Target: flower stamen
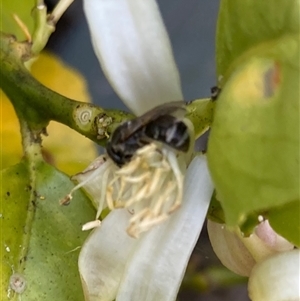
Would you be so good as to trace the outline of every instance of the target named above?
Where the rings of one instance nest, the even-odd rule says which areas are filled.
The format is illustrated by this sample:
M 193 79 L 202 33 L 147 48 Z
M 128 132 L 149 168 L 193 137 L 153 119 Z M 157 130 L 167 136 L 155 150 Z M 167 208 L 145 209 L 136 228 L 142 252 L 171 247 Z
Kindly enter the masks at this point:
M 101 156 L 84 171 L 73 177 L 80 183 L 72 189 L 70 193 L 64 200 L 70 200 L 74 191 L 82 187 L 92 196 L 97 207 L 96 221 L 85 225 L 83 229 L 90 229 L 94 225 L 99 226 L 98 219 L 103 209 L 107 207 L 111 210 L 119 208 L 126 208 L 134 213 L 129 221 L 128 234 L 136 238 L 140 233 L 148 230 L 153 226 L 158 224 L 163 221 L 176 209 L 180 206 L 183 192 L 183 170 L 181 170 L 178 163 L 178 159 L 174 151 L 158 143 L 151 143 L 137 150 L 131 161 L 121 168 L 117 167 L 111 159 L 105 155 Z
M 106 192 L 107 204 L 110 209 L 120 208 L 120 207 L 133 209 L 134 213 L 127 231 L 132 236 L 137 237 L 140 233 L 148 230 L 151 226 L 159 223 L 167 218 L 171 212 L 178 208 L 181 203 L 183 186 L 183 176 L 177 162 L 176 154 L 171 150 L 163 148 L 155 143 L 152 143 L 138 150 L 132 160 L 125 166 L 115 172 L 115 176 L 108 185 Z

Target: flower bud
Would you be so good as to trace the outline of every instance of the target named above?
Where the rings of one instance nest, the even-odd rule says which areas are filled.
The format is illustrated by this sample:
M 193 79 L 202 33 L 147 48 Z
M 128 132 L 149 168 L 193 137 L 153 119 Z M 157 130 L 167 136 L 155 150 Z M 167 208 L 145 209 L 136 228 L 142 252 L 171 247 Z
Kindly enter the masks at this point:
M 275 253 L 292 250 L 294 246 L 274 231 L 267 220 L 260 223 L 255 229 L 253 234 L 248 237 L 244 237 L 238 229 L 231 231 L 224 225 L 219 224 L 209 221 L 208 224 L 208 232 L 212 246 L 216 254 L 224 265 L 231 270 L 236 273 L 243 276 L 249 276 L 250 273 L 255 263 L 262 261 Z
M 250 276 L 248 287 L 249 295 L 252 301 L 300 301 L 300 251 L 296 249 L 291 251 L 278 253 L 257 264 L 253 269 Z

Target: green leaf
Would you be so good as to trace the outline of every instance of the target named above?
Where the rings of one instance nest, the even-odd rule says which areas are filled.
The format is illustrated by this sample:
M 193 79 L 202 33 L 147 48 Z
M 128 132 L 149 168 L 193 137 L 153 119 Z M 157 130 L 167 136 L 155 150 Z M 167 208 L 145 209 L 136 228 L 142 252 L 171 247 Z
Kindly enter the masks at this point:
M 1 255 L 2 272 L 1 295 L 11 297 L 3 300 L 20 300 L 18 295 L 13 290 L 9 290 L 9 278 L 14 272 L 22 275 L 26 282 L 26 288 L 22 295 L 22 301 L 47 300 L 66 300 L 83 301 L 83 296 L 77 264 L 79 251 L 88 233 L 81 231 L 81 226 L 86 222 L 94 219 L 95 212 L 89 200 L 80 192 L 75 193 L 73 201 L 68 207 L 59 206 L 59 200 L 67 194 L 74 185 L 67 176 L 59 172 L 53 167 L 42 162 L 37 164 L 35 172 L 35 190 L 29 183 L 30 174 L 28 165 L 24 162 L 2 171 L 2 206 L 1 211 L 3 243 L 5 248 Z
M 27 169 L 24 164 L 19 164 L 1 172 L 1 184 L 2 188 L 1 193 L 1 208 L 0 210 L 1 232 L 1 283 L 0 295 L 4 297 L 8 295 L 8 290 L 9 277 L 15 272 L 19 272 L 18 268 L 20 262 L 24 263 L 26 255 L 23 248 L 23 244 L 28 232 L 26 228 L 27 208 L 30 198 L 30 192 L 29 177 Z
M 268 43 L 263 44 L 247 53 L 235 66 L 217 102 L 208 148 L 208 160 L 210 169 L 216 188 L 217 193 L 225 213 L 226 223 L 231 226 L 239 225 L 246 220 L 248 214 L 254 211 L 261 212 L 295 201 L 300 201 L 299 190 L 299 155 L 300 151 L 299 134 L 299 37 L 291 35 Z
M 32 11 L 35 5 L 36 1 L 34 0 L 1 0 L 1 31 L 8 34 L 12 34 L 16 36 L 19 41 L 27 39 L 24 33 L 13 17 L 13 14 L 16 14 L 20 19 L 27 27 L 30 34 L 32 34 L 34 29 L 34 20 L 32 17 Z
M 271 225 L 274 230 L 279 234 L 287 239 L 291 242 L 298 247 L 300 247 L 300 234 L 299 236 L 300 230 L 300 204 L 299 200 L 295 201 L 280 207 L 274 209 L 268 212 L 268 218 Z
M 295 33 L 299 34 L 300 28 L 300 2 L 297 0 L 270 0 L 266 1 L 248 0 L 237 1 L 235 0 L 222 0 L 220 8 L 218 20 L 216 41 L 217 63 L 217 71 L 218 75 L 224 75 L 234 60 L 251 48 L 263 42 L 267 42 L 278 38 L 283 35 L 291 33 Z

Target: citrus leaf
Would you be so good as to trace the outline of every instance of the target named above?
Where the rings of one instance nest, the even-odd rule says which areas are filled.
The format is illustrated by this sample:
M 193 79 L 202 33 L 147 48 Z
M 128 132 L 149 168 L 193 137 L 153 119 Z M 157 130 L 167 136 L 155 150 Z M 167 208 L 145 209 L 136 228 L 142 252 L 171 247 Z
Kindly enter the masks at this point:
M 22 300 L 65 300 L 83 301 L 83 297 L 77 265 L 79 250 L 88 233 L 81 231 L 81 226 L 86 222 L 94 218 L 95 212 L 91 204 L 81 192 L 75 193 L 74 199 L 69 207 L 63 207 L 59 205 L 59 200 L 67 194 L 74 185 L 69 178 L 51 166 L 42 162 L 37 165 L 35 169 L 36 182 L 34 190 L 29 181 L 29 167 L 25 161 L 15 166 L 2 171 L 2 207 L 1 211 L 2 217 L 2 239 L 6 251 L 1 253 L 1 261 L 3 274 L 1 286 L 1 292 L 3 296 L 7 296 L 7 300 L 19 300 L 19 295 L 9 288 L 9 277 L 14 273 L 21 275 L 26 283 L 26 288 L 22 295 Z
M 33 34 L 34 26 L 34 20 L 32 17 L 32 11 L 35 6 L 35 0 L 21 0 L 23 1 L 15 0 L 1 0 L 1 31 L 8 34 L 12 34 L 16 36 L 19 41 L 27 39 L 24 33 L 13 17 L 13 14 L 16 14 L 25 25 L 28 29 L 29 33 Z
M 6 298 L 12 295 L 9 292 L 9 277 L 16 272 L 19 272 L 18 268 L 20 262 L 24 262 L 25 256 L 23 247 L 24 239 L 26 240 L 26 232 L 24 228 L 26 224 L 27 210 L 28 203 L 30 199 L 30 187 L 28 170 L 24 164 L 19 164 L 8 169 L 1 171 L 1 207 L 0 211 L 1 231 L 1 250 L 0 254 L 1 258 L 1 282 L 0 295 Z
M 300 201 L 299 190 L 299 155 L 300 151 L 299 132 L 299 37 L 291 35 L 262 45 L 250 51 L 239 61 L 225 85 L 218 99 L 208 147 L 208 160 L 212 176 L 215 183 L 218 196 L 222 202 L 227 224 L 232 226 L 243 223 L 248 214 L 254 211 L 266 211 L 281 205 L 287 204 L 295 200 Z
M 224 75 L 233 61 L 239 57 L 243 53 L 253 47 L 261 43 L 276 39 L 285 34 L 294 33 L 299 34 L 300 28 L 300 2 L 297 0 L 285 1 L 287 0 L 271 0 L 267 1 L 245 0 L 241 1 L 231 0 L 222 0 L 220 6 L 217 29 L 216 43 L 217 67 L 217 71 L 218 75 Z
M 279 234 L 284 237 L 295 245 L 299 248 L 300 246 L 300 222 L 299 224 L 300 218 L 300 204 L 299 200 L 295 201 L 280 207 L 275 208 L 268 212 L 268 218 L 271 225 L 274 230 Z

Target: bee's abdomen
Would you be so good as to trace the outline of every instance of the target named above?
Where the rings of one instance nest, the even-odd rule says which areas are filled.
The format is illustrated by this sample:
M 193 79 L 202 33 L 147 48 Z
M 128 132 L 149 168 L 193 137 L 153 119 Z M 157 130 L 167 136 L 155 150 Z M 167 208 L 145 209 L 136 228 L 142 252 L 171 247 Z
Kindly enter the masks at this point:
M 171 115 L 165 115 L 159 117 L 155 120 L 149 123 L 144 129 L 145 135 L 152 139 L 163 143 L 174 149 L 185 152 L 189 149 L 190 139 L 188 129 L 184 122 Z

